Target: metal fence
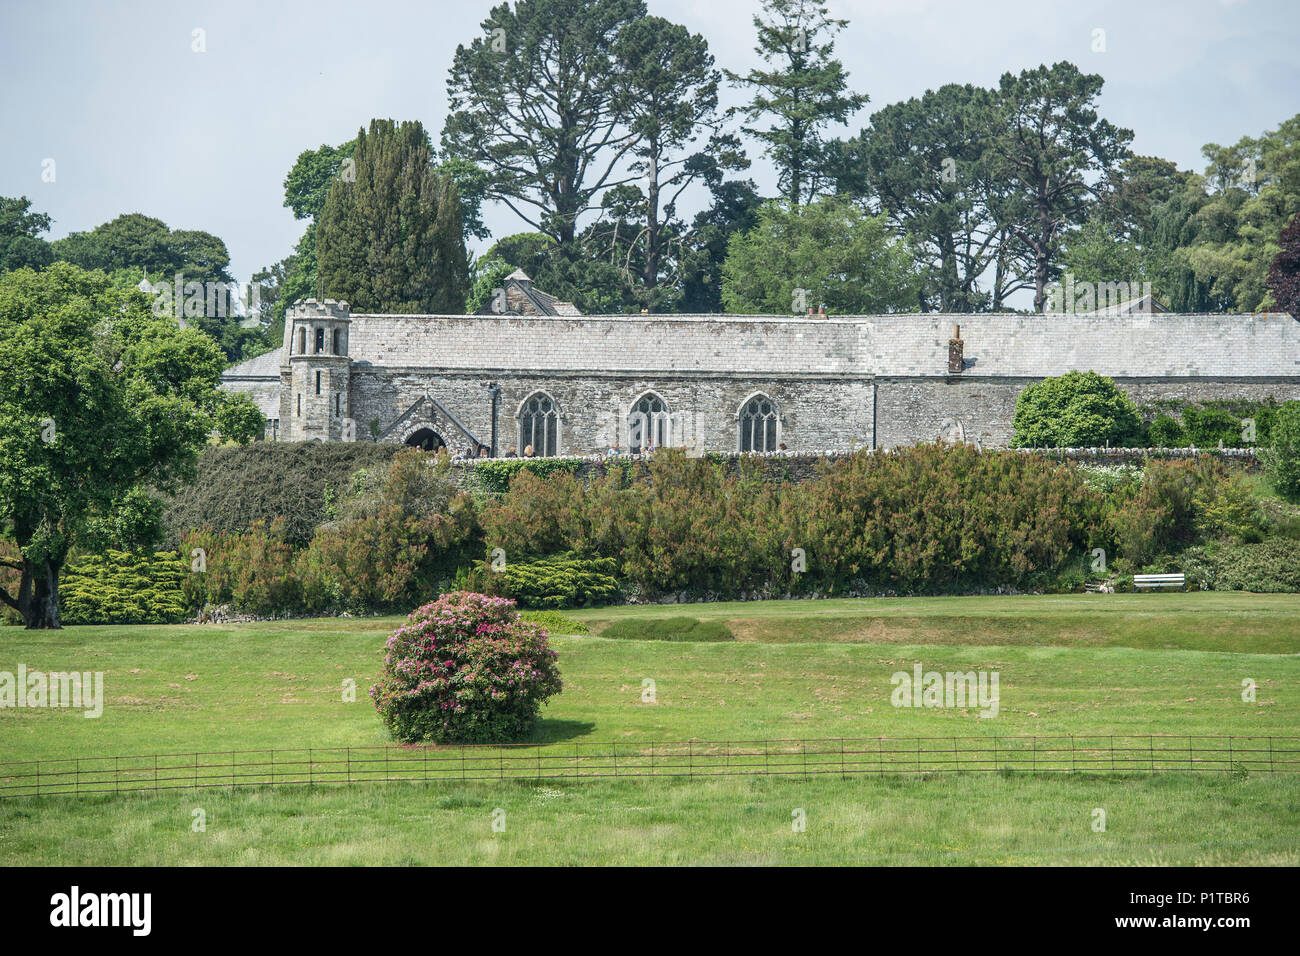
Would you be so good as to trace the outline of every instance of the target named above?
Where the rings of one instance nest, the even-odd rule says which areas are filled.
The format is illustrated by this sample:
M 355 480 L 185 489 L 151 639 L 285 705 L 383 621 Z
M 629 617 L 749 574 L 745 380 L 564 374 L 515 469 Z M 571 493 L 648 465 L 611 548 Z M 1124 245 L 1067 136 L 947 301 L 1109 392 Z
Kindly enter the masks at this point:
M 1300 736 L 1034 736 L 828 738 L 799 740 L 567 743 L 441 747 L 408 746 L 286 749 L 69 758 L 0 763 L 0 797 L 157 791 L 243 786 L 344 785 L 353 783 L 536 780 L 583 780 L 596 778 L 764 776 L 879 775 L 991 772 L 1066 773 L 1167 773 L 1171 772 L 1300 773 Z

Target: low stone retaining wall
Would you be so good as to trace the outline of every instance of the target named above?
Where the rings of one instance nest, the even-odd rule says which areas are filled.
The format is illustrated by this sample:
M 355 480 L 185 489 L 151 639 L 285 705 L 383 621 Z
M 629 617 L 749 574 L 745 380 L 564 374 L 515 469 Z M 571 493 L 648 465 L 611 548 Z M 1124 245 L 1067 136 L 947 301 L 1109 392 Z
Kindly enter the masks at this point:
M 1095 465 L 1140 464 L 1147 460 L 1190 460 L 1202 457 L 1220 458 L 1224 462 L 1250 470 L 1258 466 L 1256 450 L 1252 448 L 1220 449 L 1174 448 L 1141 449 L 1140 448 L 1088 448 L 1014 449 L 1022 454 L 1040 454 L 1052 459 Z M 829 451 L 782 451 L 762 453 L 711 453 L 707 457 L 721 464 L 728 473 L 735 473 L 742 459 L 759 463 L 769 480 L 803 482 L 816 477 L 820 465 L 851 457 L 857 452 Z M 626 467 L 629 463 L 641 474 L 650 456 L 641 455 L 598 456 L 519 459 L 495 459 L 501 461 L 573 462 L 573 475 L 584 481 L 605 476 L 612 467 Z M 459 483 L 482 459 L 453 458 L 451 462 L 453 475 Z M 889 454 L 889 450 L 874 450 L 867 454 Z

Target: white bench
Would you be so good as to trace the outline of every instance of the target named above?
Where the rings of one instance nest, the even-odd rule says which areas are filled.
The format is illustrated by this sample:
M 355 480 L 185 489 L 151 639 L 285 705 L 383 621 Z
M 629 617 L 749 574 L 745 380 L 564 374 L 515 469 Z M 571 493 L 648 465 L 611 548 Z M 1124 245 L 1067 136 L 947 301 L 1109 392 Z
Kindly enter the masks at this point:
M 1146 588 L 1174 587 L 1185 588 L 1185 575 L 1181 573 L 1172 573 L 1170 574 L 1156 574 L 1134 575 L 1133 579 L 1134 587 L 1139 589 Z

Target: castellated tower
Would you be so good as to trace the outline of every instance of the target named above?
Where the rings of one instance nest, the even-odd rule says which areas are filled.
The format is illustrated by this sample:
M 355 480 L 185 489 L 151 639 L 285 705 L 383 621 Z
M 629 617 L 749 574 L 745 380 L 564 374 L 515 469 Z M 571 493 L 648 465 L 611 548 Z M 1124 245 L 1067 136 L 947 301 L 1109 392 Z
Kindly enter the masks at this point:
M 319 440 L 324 441 L 355 440 L 355 426 L 351 424 L 349 402 L 350 359 L 348 355 L 348 337 L 351 320 L 348 302 L 308 299 L 294 304 L 287 312 L 281 370 L 281 433 L 287 441 Z

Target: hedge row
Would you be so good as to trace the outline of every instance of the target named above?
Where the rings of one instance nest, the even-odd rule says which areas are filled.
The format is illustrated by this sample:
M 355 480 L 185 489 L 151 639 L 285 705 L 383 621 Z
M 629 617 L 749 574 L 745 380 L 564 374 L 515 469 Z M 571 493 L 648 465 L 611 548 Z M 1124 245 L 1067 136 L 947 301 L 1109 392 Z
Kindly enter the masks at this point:
M 201 454 L 196 482 L 169 500 L 164 514 L 169 546 L 176 547 L 191 530 L 203 528 L 222 533 L 244 533 L 260 523 L 266 526 L 281 519 L 283 539 L 295 547 L 307 545 L 320 525 L 339 516 L 339 502 L 352 493 L 357 470 L 385 470 L 403 446 L 370 442 L 340 443 L 265 443 L 244 447 L 209 447 Z
M 1206 587 L 1290 588 L 1291 579 L 1279 568 L 1291 544 L 1249 549 L 1288 529 L 1260 512 L 1251 481 L 1212 459 L 1147 463 L 1145 469 L 1087 469 L 1019 451 L 981 452 L 966 446 L 926 445 L 889 452 L 865 453 L 826 463 L 811 482 L 770 482 L 758 463 L 741 460 L 732 467 L 664 449 L 636 476 L 621 469 L 582 483 L 564 469 L 545 477 L 518 469 L 503 496 L 476 501 L 418 451 L 401 454 L 361 479 L 348 478 L 355 492 L 335 505 L 336 516 L 318 525 L 305 545 L 295 542 L 287 515 L 237 531 L 208 528 L 186 532 L 176 554 L 131 555 L 120 551 L 73 563 L 65 576 L 65 619 L 71 622 L 175 621 L 205 605 L 228 605 L 258 616 L 409 610 L 450 587 L 488 592 L 540 609 L 672 597 L 725 598 L 795 594 L 935 594 L 1001 589 L 1058 590 L 1079 588 L 1093 548 L 1104 548 L 1110 571 L 1132 573 L 1205 545 Z
M 982 453 L 966 446 L 928 445 L 889 453 L 861 454 L 829 464 L 816 480 L 798 485 L 766 482 L 757 467 L 741 467 L 734 476 L 708 460 L 688 458 L 672 450 L 661 451 L 648 463 L 646 480 L 629 483 L 617 474 L 583 484 L 564 474 L 543 480 L 521 472 L 503 497 L 480 515 L 487 548 L 499 547 L 514 560 L 569 552 L 614 559 L 626 594 L 644 599 L 679 591 L 731 596 L 757 591 L 766 594 L 857 591 L 931 593 L 999 586 L 1027 587 L 1051 577 L 1092 544 L 1101 521 L 1101 496 L 1087 488 L 1078 469 L 1019 452 Z

